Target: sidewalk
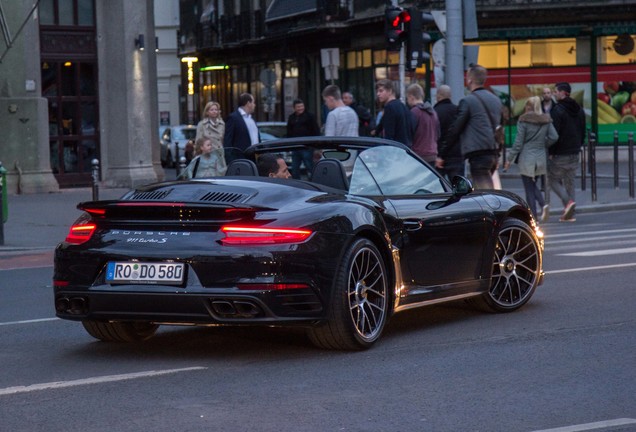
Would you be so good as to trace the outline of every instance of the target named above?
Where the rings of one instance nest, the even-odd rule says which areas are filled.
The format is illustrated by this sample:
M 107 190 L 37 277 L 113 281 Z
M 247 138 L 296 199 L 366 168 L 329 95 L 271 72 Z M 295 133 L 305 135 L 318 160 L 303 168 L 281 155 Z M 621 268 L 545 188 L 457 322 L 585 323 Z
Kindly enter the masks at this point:
M 8 219 L 4 227 L 4 245 L 0 245 L 0 256 L 7 256 L 52 251 L 58 243 L 64 240 L 70 226 L 81 213 L 76 207 L 79 202 L 92 200 L 92 188 L 77 188 L 73 189 L 63 189 L 57 193 L 20 195 L 8 194 Z M 626 164 L 620 166 L 620 177 L 619 190 L 614 187 L 612 163 L 597 164 L 598 179 L 597 184 L 597 200 L 592 202 L 591 183 L 588 175 L 586 190 L 582 191 L 580 176 L 576 182 L 576 212 L 583 213 L 627 209 L 636 209 L 636 200 L 630 198 Z M 507 173 L 500 172 L 503 189 L 512 191 L 523 197 L 525 195 L 517 167 L 513 165 Z M 564 208 L 556 194 L 550 193 L 551 222 L 556 223 Z M 99 198 L 103 200 L 120 198 L 128 189 L 109 189 L 101 187 L 99 191 Z

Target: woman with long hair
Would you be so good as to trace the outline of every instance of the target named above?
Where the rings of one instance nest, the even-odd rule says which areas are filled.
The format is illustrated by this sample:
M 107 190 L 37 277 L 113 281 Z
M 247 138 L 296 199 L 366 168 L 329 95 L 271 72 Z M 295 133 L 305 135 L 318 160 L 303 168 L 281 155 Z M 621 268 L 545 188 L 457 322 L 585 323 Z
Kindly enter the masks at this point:
M 537 177 L 547 174 L 547 147 L 553 144 L 558 138 L 557 132 L 553 125 L 550 115 L 542 112 L 541 105 L 541 99 L 537 96 L 531 96 L 525 104 L 525 112 L 518 118 L 517 133 L 513 146 L 508 153 L 508 158 L 505 164 L 505 170 L 509 168 L 511 161 L 518 165 L 525 191 L 526 200 L 536 219 L 545 222 L 549 216 L 549 208 L 537 184 Z M 537 214 L 537 203 L 541 209 L 541 214 Z

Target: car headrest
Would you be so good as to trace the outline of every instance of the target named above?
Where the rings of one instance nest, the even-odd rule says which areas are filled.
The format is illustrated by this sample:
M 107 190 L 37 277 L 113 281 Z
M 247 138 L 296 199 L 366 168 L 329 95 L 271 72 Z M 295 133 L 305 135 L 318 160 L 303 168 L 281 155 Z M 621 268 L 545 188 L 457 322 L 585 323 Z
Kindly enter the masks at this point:
M 338 189 L 347 191 L 349 187 L 349 182 L 347 178 L 345 170 L 341 162 L 336 159 L 326 158 L 318 161 L 313 168 L 311 180 L 312 182 Z
M 258 176 L 258 170 L 257 166 L 253 161 L 246 159 L 235 159 L 227 166 L 226 176 Z

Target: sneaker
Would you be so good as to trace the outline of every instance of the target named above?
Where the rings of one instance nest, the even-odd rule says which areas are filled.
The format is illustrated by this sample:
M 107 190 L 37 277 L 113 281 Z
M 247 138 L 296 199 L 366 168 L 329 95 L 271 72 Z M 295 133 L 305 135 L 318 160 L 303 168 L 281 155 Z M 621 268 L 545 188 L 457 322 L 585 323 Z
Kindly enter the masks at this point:
M 571 219 L 574 214 L 576 204 L 571 199 L 565 207 L 562 217 L 562 219 Z
M 565 218 L 561 217 L 559 220 L 559 222 L 575 222 L 576 220 L 577 219 L 573 217 L 569 218 Z
M 543 224 L 543 222 L 547 222 L 549 218 L 549 205 L 547 204 L 542 207 L 542 211 L 540 220 Z

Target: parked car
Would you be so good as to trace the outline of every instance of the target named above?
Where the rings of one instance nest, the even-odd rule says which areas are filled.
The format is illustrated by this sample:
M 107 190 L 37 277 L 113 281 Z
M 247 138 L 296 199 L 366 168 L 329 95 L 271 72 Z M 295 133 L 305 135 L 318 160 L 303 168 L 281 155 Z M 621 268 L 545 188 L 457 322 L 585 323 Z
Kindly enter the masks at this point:
M 159 134 L 160 154 L 160 158 L 162 167 L 167 167 L 167 161 L 168 163 L 167 157 L 169 152 L 168 147 L 168 143 L 170 136 L 169 130 L 169 126 L 165 125 L 161 125 L 163 126 L 159 126 Z
M 259 130 L 261 141 L 266 141 L 285 137 L 287 133 L 287 124 L 284 122 L 256 122 L 257 126 Z
M 79 321 L 90 335 L 102 341 L 131 342 L 147 339 L 162 325 L 220 325 L 301 326 L 315 345 L 327 349 L 356 350 L 368 348 L 377 342 L 392 314 L 422 306 L 463 299 L 492 312 L 511 312 L 525 305 L 542 282 L 543 236 L 524 200 L 508 191 L 474 191 L 470 181 L 457 175 L 450 184 L 408 148 L 397 142 L 372 138 L 312 137 L 274 140 L 248 147 L 243 158 L 231 162 L 225 177 L 153 184 L 129 191 L 118 200 L 79 203 L 78 208 L 84 212 L 55 251 L 53 285 L 56 314 L 59 318 Z M 324 156 L 316 163 L 311 181 L 259 177 L 254 161 L 266 153 L 280 153 L 311 148 Z M 341 163 L 356 154 L 351 177 L 347 176 Z
M 186 156 L 185 148 L 189 140 L 194 142 L 196 135 L 196 125 L 176 125 L 168 127 L 160 127 L 161 161 L 163 167 L 174 167 L 176 163 L 181 156 Z M 178 149 L 178 157 L 177 154 L 177 147 Z

